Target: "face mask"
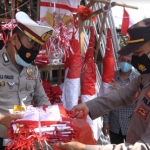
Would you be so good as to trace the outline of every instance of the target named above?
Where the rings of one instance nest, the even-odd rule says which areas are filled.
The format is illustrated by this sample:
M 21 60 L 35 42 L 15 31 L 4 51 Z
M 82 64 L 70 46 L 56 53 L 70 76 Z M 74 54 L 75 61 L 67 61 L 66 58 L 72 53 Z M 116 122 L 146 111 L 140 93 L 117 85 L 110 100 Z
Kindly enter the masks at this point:
M 124 72 L 129 72 L 127 71 L 131 70 L 132 65 L 126 62 L 120 62 L 119 65 L 120 65 L 120 69 Z
M 143 54 L 143 55 L 139 57 L 140 56 L 136 56 L 132 55 L 132 59 L 131 63 L 134 67 L 135 68 L 139 71 L 140 74 L 145 74 L 150 73 L 150 60 L 146 54 Z
M 17 49 L 15 45 L 14 47 L 16 50 L 16 51 L 22 60 L 28 64 L 29 64 L 33 61 L 34 61 L 39 52 L 38 50 L 29 49 L 24 46 L 21 41 L 19 37 L 18 35 L 18 38 L 20 42 L 21 46 L 20 45 L 20 49 L 17 50 Z
M 18 64 L 25 67 L 27 67 L 31 64 L 26 63 L 18 54 L 15 54 L 15 59 L 17 63 Z

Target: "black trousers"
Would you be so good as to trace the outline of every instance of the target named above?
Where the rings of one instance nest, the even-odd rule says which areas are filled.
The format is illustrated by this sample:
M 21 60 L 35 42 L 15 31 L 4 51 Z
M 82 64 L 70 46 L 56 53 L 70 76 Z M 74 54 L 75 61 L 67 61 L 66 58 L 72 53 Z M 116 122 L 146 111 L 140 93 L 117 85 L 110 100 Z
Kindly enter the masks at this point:
M 3 145 L 3 138 L 0 138 L 0 150 L 4 150 L 5 148 Z
M 121 130 L 120 130 L 119 134 L 113 133 L 115 132 L 110 131 L 110 138 L 111 144 L 117 144 L 124 143 L 124 140 L 126 140 L 126 136 L 124 135 L 122 135 Z

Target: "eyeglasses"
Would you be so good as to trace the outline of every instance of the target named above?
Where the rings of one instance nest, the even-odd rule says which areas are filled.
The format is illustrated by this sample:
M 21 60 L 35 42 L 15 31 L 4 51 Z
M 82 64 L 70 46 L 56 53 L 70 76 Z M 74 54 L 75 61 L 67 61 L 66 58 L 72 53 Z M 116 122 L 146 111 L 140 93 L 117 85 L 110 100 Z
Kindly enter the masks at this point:
M 25 35 L 30 43 L 32 45 L 34 50 L 36 50 L 40 51 L 42 47 L 42 46 L 33 40 L 29 37 Z

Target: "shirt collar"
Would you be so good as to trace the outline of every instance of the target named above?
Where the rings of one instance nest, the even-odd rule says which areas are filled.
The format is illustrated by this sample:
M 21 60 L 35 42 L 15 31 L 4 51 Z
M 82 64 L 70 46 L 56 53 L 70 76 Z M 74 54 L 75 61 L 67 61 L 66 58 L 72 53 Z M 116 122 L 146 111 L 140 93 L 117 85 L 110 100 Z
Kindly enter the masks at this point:
M 129 79 L 131 81 L 133 78 L 132 77 L 134 73 L 133 69 L 132 68 L 130 74 L 127 79 Z M 117 70 L 116 75 L 116 79 L 118 79 L 119 78 L 120 80 L 120 70 L 121 69 Z

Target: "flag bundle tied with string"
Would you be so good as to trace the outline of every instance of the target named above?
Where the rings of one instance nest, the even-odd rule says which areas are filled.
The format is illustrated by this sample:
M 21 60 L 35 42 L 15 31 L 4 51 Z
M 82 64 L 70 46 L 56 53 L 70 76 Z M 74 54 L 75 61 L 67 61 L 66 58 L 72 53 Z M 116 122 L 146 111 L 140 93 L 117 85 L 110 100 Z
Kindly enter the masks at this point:
M 5 150 L 16 149 L 36 150 L 37 148 L 41 149 L 45 149 L 49 150 L 53 149 L 52 146 L 55 150 L 59 149 L 55 144 L 55 143 L 60 142 L 68 142 L 74 140 L 87 144 L 95 144 L 95 141 L 92 135 L 92 132 L 89 125 L 85 122 L 86 117 L 85 113 L 82 111 L 80 118 L 76 119 L 77 118 L 72 119 L 71 117 L 75 115 L 75 112 L 71 111 L 66 111 L 62 105 L 51 105 L 53 106 L 48 106 L 36 107 L 28 106 L 24 112 L 24 118 L 15 120 L 12 121 L 11 126 L 8 131 L 8 135 L 10 139 L 10 141 L 7 146 Z
M 114 72 L 115 62 L 113 54 L 112 42 L 111 37 L 111 32 L 109 27 L 107 30 L 107 41 L 105 55 L 103 59 L 102 58 L 103 68 L 102 79 L 98 95 L 101 96 L 109 92 L 112 88 L 111 89 L 112 85 L 109 83 L 111 83 L 113 78 L 114 78 Z M 102 131 L 100 131 L 100 137 L 99 141 L 105 145 L 108 144 L 110 144 L 110 139 L 104 135 Z M 101 128 L 103 127 L 103 119 L 100 124 Z
M 105 55 L 103 59 L 102 58 L 103 66 L 102 81 L 100 88 L 100 93 L 98 94 L 102 95 L 110 91 L 110 87 L 109 89 L 110 83 L 111 83 L 113 78 L 114 78 L 114 72 L 115 62 L 113 54 L 113 51 L 111 37 L 111 32 L 109 27 L 107 30 L 107 42 Z
M 94 49 L 95 41 L 94 28 L 92 27 L 90 27 L 90 39 L 88 48 L 86 53 L 84 62 L 83 67 L 83 69 L 81 75 L 81 98 L 82 102 L 86 102 L 93 99 L 97 97 L 96 84 L 96 65 L 94 61 Z M 95 140 L 99 140 L 97 139 L 99 138 L 101 129 L 99 125 L 101 120 L 102 119 L 98 118 L 92 121 L 90 117 L 88 115 L 87 120 L 87 121 L 90 125 L 93 131 Z
M 65 76 L 63 89 L 63 93 L 62 98 L 64 106 L 67 110 L 71 110 L 74 106 L 78 104 L 79 91 L 80 87 L 80 77 L 82 66 L 82 61 L 80 53 L 79 42 L 76 38 L 75 40 L 75 32 L 73 32 L 73 35 L 71 40 L 70 41 L 70 45 L 72 49 L 72 53 L 70 50 L 69 53 L 69 57 L 66 59 L 65 64 Z

